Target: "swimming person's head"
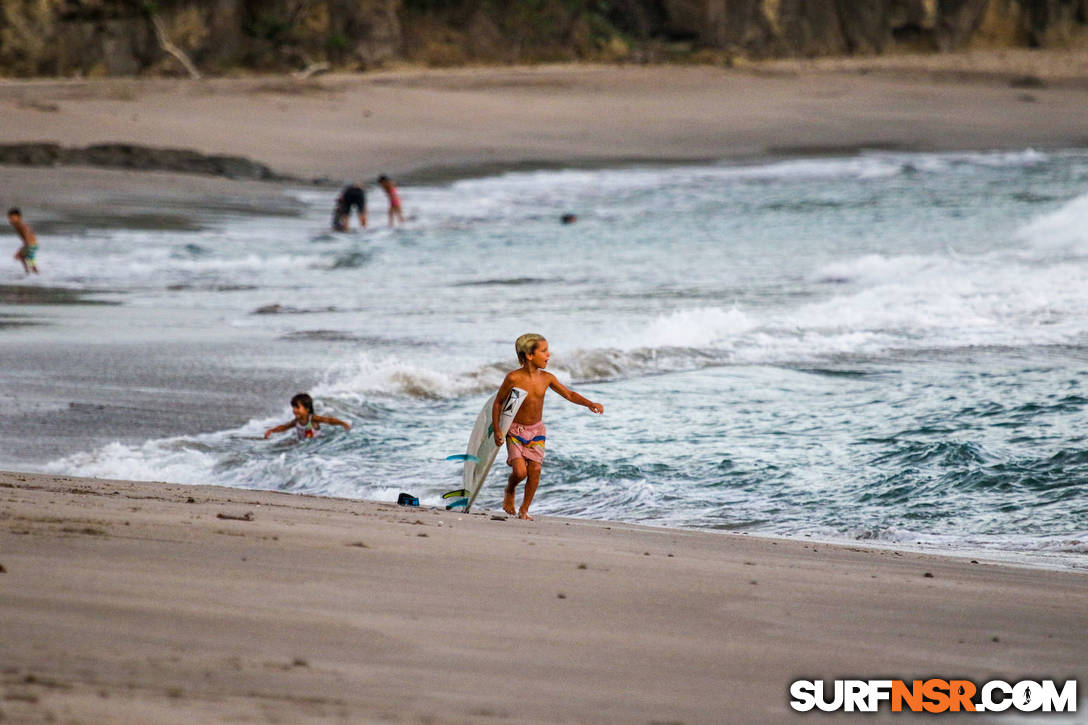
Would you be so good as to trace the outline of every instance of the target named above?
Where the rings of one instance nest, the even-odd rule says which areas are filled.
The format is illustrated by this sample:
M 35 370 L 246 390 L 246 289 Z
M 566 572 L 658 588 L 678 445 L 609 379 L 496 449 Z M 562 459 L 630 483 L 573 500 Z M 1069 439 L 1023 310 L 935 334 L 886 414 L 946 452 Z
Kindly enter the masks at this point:
M 515 347 L 519 362 L 523 364 L 533 355 L 540 343 L 545 341 L 544 336 L 536 333 L 527 333 L 518 337 L 515 343 Z
M 311 395 L 304 393 L 299 393 L 291 398 L 291 403 L 292 409 L 297 419 L 303 420 L 313 415 L 313 401 Z

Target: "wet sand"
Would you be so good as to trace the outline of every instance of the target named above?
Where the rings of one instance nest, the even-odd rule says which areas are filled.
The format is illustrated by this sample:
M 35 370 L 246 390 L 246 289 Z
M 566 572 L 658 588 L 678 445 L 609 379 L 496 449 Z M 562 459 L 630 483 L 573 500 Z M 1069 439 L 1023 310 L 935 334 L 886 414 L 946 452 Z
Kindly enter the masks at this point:
M 787 692 L 794 679 L 958 677 L 972 680 L 1085 677 L 1087 644 L 1088 576 L 912 553 L 547 517 L 529 523 L 487 513 L 469 515 L 386 504 L 229 489 L 1 473 L 0 614 L 6 634 L 0 641 L 0 710 L 5 722 L 154 723 L 228 722 L 591 723 L 771 723 L 844 719 L 791 713 Z M 885 711 L 877 721 L 914 719 Z

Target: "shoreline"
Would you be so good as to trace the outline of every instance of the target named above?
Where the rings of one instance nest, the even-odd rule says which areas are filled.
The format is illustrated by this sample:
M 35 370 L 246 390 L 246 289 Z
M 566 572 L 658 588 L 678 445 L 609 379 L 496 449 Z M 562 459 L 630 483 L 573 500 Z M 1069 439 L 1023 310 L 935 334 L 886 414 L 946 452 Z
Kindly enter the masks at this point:
M 711 536 L 746 537 L 767 542 L 788 542 L 810 546 L 818 545 L 844 549 L 942 558 L 969 563 L 1088 575 L 1088 555 L 1074 552 L 1033 552 L 1022 550 L 975 548 L 966 547 L 961 549 L 943 548 L 934 544 L 883 541 L 876 539 L 857 539 L 810 535 L 793 536 L 781 534 L 713 528 L 673 526 L 616 519 L 602 519 L 546 514 L 538 514 L 534 517 L 566 522 L 632 528 L 656 532 L 662 535 L 686 533 Z M 223 489 L 225 496 L 232 492 L 239 496 L 247 493 L 295 496 L 311 499 L 355 503 L 370 506 L 395 506 L 397 501 L 362 498 L 347 498 L 328 495 L 282 491 L 272 488 L 248 488 L 225 484 L 192 483 L 173 481 L 132 480 L 125 483 Z M 80 476 L 44 471 L 6 471 L 0 466 L 0 477 L 29 475 L 111 482 L 119 479 Z M 460 515 L 456 512 L 422 504 L 417 508 L 397 507 L 405 511 L 419 510 L 440 515 Z M 508 516 L 500 509 L 489 509 L 478 506 L 471 516 Z
M 630 527 L 656 532 L 662 535 L 688 533 L 699 535 L 752 538 L 772 545 L 776 542 L 788 542 L 810 546 L 818 545 L 851 550 L 862 550 L 894 554 L 944 558 L 964 563 L 979 564 L 1088 575 L 1088 554 L 1072 552 L 1044 552 L 976 547 L 946 548 L 933 544 L 883 541 L 876 539 L 857 539 L 810 535 L 793 536 L 782 534 L 714 528 L 673 526 L 616 519 L 602 519 L 546 514 L 537 514 L 535 518 L 621 527 Z M 300 493 L 267 488 L 247 488 L 239 486 L 169 481 L 133 480 L 137 484 L 223 489 L 223 495 L 263 494 L 283 495 L 377 506 L 394 506 L 397 502 L 363 498 L 345 498 L 328 495 Z M 26 475 L 81 479 L 109 482 L 116 479 L 80 476 L 44 471 L 6 471 L 0 466 L 0 477 Z M 421 504 L 417 509 L 399 506 L 398 510 L 416 510 L 448 515 L 460 515 L 456 512 Z M 507 516 L 502 510 L 477 507 L 472 516 Z
M 659 524 L 547 514 L 538 514 L 526 525 L 531 525 L 538 519 L 561 522 L 565 525 L 578 525 L 628 528 L 657 534 L 662 536 L 687 534 L 752 539 L 771 545 L 786 543 L 804 546 L 825 546 L 843 550 L 944 559 L 954 562 L 1052 572 L 1066 572 L 1076 575 L 1088 576 L 1088 559 L 1080 566 L 1058 564 L 1016 557 L 1023 552 L 981 549 L 945 550 L 929 545 L 804 535 L 800 536 L 723 529 L 675 527 Z M 7 470 L 0 468 L 0 488 L 9 487 L 12 479 L 22 479 L 73 482 L 106 487 L 119 485 L 151 488 L 162 486 L 218 492 L 217 498 L 252 496 L 295 497 L 318 504 L 323 501 L 338 504 L 385 508 L 406 513 L 421 512 L 439 516 L 464 516 L 515 521 L 517 517 L 508 515 L 499 508 L 493 509 L 478 506 L 469 514 L 421 504 L 417 507 L 401 506 L 396 501 L 346 497 L 258 488 L 247 488 L 223 484 L 191 483 L 171 481 L 131 480 L 69 475 L 65 473 Z
M 1088 633 L 1079 625 L 1088 602 L 1088 579 L 1083 573 L 1014 567 L 926 554 L 550 517 L 528 524 L 489 512 L 469 515 L 389 504 L 247 490 L 0 472 L 6 512 L 0 520 L 0 576 L 13 594 L 0 600 L 0 611 L 18 637 L 3 640 L 0 712 L 16 722 L 43 722 L 52 718 L 115 723 L 247 720 L 449 722 L 721 722 L 738 716 L 751 723 L 790 721 L 787 690 L 793 679 L 849 677 L 921 677 L 949 673 L 977 682 L 1032 678 L 1083 679 Z M 884 711 L 876 721 L 912 719 Z
M 71 148 L 106 143 L 195 150 L 202 154 L 240 156 L 299 179 L 366 180 L 386 172 L 402 180 L 441 178 L 514 167 L 566 166 L 760 158 L 782 152 L 878 148 L 928 151 L 1084 147 L 1088 134 L 1080 120 L 1088 92 L 1065 76 L 1088 81 L 1088 71 L 1075 53 L 1046 52 L 1037 54 L 984 56 L 1006 71 L 989 68 L 980 79 L 947 78 L 947 67 L 970 63 L 970 55 L 934 59 L 920 55 L 885 60 L 896 65 L 873 71 L 876 60 L 770 62 L 733 70 L 707 66 L 551 66 L 382 71 L 374 74 L 331 74 L 303 80 L 280 76 L 190 80 L 158 79 L 0 81 L 0 108 L 10 120 L 0 131 L 0 143 L 56 142 Z M 1016 79 L 1037 78 L 1028 88 Z

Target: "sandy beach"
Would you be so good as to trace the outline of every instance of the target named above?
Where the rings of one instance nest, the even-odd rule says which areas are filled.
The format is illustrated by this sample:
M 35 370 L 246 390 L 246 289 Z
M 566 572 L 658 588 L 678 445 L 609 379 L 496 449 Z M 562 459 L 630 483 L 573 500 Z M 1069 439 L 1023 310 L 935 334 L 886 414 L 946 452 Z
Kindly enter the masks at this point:
M 1085 575 L 894 551 L 548 518 L 530 524 L 490 513 L 468 515 L 385 504 L 225 489 L 3 473 L 0 477 L 4 505 L 0 531 L 3 696 L 4 722 L 399 722 L 774 723 L 789 720 L 788 686 L 794 679 L 945 676 L 971 679 L 1082 678 L 1088 639 L 1083 623 L 1088 587 Z
M 1077 679 L 1088 684 L 1088 579 L 1082 571 L 1016 567 L 988 560 L 547 517 L 528 523 L 496 516 L 216 487 L 71 478 L 34 473 L 2 472 L 0 517 L 0 722 L 776 723 L 794 719 L 787 692 L 794 679 L 878 678 Z M 1083 54 L 1025 52 L 950 57 L 777 63 L 735 69 L 703 67 L 557 67 L 421 70 L 293 78 L 0 81 L 0 143 L 50 141 L 73 147 L 116 141 L 245 156 L 300 179 L 334 184 L 387 172 L 411 184 L 507 168 L 739 159 L 880 149 L 913 150 L 1072 148 L 1088 144 L 1088 67 Z M 0 326 L 35 325 L 43 331 L 0 347 L 0 377 L 11 407 L 0 423 L 7 467 L 35 470 L 45 461 L 101 445 L 239 426 L 312 381 L 285 378 L 269 361 L 282 351 L 235 331 L 186 329 L 159 340 L 156 330 L 127 327 L 123 306 L 109 323 L 91 305 L 110 297 L 28 289 L 18 280 L 0 290 Z M 145 224 L 186 224 L 203 209 L 291 214 L 287 185 L 177 174 L 0 166 L 0 203 L 48 214 L 58 226 L 138 218 Z M 808 714 L 817 723 L 865 716 Z M 913 719 L 884 711 L 877 721 Z M 196 359 L 217 360 L 213 376 Z
M 711 160 L 780 153 L 845 151 L 867 147 L 913 150 L 1080 146 L 1088 135 L 1084 120 L 1088 74 L 1083 53 L 1025 52 L 934 59 L 923 57 L 814 63 L 780 62 L 734 70 L 706 66 L 668 67 L 548 66 L 488 69 L 406 70 L 347 76 L 184 80 L 12 81 L 0 83 L 0 104 L 4 117 L 0 143 L 54 141 L 70 146 L 119 141 L 245 156 L 301 178 L 356 179 L 386 172 L 404 179 L 463 174 L 469 169 L 647 160 Z

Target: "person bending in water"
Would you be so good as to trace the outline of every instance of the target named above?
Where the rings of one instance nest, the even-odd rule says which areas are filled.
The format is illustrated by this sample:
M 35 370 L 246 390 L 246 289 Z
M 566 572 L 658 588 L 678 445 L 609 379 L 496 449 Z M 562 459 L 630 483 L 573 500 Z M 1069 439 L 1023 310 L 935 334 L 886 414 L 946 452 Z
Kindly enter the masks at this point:
M 337 199 L 333 214 L 332 227 L 334 231 L 345 232 L 349 230 L 349 222 L 352 209 L 357 209 L 360 228 L 367 228 L 367 216 L 365 191 L 359 183 L 352 183 L 344 187 Z
M 32 270 L 37 275 L 39 272 L 35 260 L 38 244 L 36 237 L 31 229 L 23 219 L 19 208 L 11 208 L 8 212 L 9 222 L 24 244 L 15 254 L 14 258 L 22 263 L 25 273 L 29 274 Z
M 351 427 L 349 423 L 333 417 L 316 415 L 313 410 L 313 401 L 310 395 L 305 393 L 298 393 L 290 401 L 295 418 L 285 423 L 268 429 L 264 435 L 265 440 L 273 434 L 288 431 L 293 427 L 299 440 L 303 440 L 316 437 L 320 429 L 320 424 L 339 425 L 350 431 Z
M 389 202 L 388 221 L 390 227 L 394 227 L 394 219 L 403 225 L 404 222 L 398 190 L 391 179 L 384 175 L 378 176 L 378 183 L 386 194 Z
M 528 511 L 538 486 L 545 450 L 546 432 L 542 417 L 544 397 L 549 388 L 567 400 L 586 407 L 594 413 L 603 414 L 603 406 L 586 398 L 562 385 L 554 375 L 545 370 L 550 357 L 547 340 L 539 334 L 529 333 L 516 338 L 515 347 L 521 367 L 507 374 L 496 395 L 492 410 L 492 421 L 496 445 L 503 445 L 499 422 L 501 408 L 512 388 L 517 387 L 525 390 L 527 394 L 512 423 L 506 437 L 508 456 L 507 462 L 512 470 L 505 490 L 503 508 L 506 513 L 515 515 L 515 494 L 517 485 L 524 480 L 525 484 L 522 503 L 516 514 L 520 519 L 533 520 Z

